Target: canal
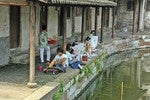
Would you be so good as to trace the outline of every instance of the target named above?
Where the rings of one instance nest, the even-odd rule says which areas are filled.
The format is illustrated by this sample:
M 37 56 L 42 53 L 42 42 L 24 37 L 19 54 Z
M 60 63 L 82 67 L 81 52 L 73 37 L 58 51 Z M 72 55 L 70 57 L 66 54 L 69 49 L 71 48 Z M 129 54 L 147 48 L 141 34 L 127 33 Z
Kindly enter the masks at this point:
M 92 81 L 76 99 L 79 100 L 150 100 L 150 55 L 150 49 L 146 49 L 148 50 L 135 50 L 117 53 L 116 54 L 112 54 L 106 61 L 104 65 L 104 69 L 100 75 L 96 77 L 94 81 Z

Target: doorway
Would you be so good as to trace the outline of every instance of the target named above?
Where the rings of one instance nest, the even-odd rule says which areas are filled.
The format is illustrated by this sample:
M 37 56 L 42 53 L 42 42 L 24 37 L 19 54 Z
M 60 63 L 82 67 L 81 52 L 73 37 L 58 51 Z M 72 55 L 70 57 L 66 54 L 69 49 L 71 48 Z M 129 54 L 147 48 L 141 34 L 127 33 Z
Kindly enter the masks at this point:
M 19 47 L 20 43 L 20 7 L 18 6 L 10 6 L 10 48 L 15 48 Z
M 58 15 L 58 32 L 59 36 L 62 36 L 63 34 L 63 26 L 62 28 L 63 22 L 63 7 L 60 7 L 60 10 L 58 11 L 60 11 Z
M 40 33 L 42 30 L 42 25 L 47 25 L 47 21 L 48 13 L 48 7 L 46 6 L 41 6 L 40 15 Z

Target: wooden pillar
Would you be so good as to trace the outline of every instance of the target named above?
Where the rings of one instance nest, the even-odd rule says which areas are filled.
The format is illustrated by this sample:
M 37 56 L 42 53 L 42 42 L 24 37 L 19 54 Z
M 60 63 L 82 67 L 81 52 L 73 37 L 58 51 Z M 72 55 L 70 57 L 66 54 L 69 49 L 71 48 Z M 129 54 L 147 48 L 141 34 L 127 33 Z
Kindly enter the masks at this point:
M 102 7 L 102 12 L 101 17 L 102 15 L 101 20 L 101 30 L 100 39 L 100 43 L 104 42 L 103 41 L 104 26 L 105 24 L 104 25 L 105 15 L 104 17 L 105 9 L 104 11 L 105 7 Z
M 30 24 L 30 66 L 29 77 L 29 81 L 27 85 L 32 88 L 32 87 L 36 87 L 37 84 L 35 82 L 35 23 L 36 17 L 35 19 L 36 10 L 35 3 L 34 2 L 30 2 L 30 22 L 29 20 Z
M 100 8 L 96 7 L 95 8 L 95 37 L 97 34 L 97 25 L 98 13 L 98 9 Z
M 84 40 L 84 36 L 85 26 L 85 15 L 86 11 L 85 13 L 85 7 L 83 7 L 82 10 L 82 22 L 81 35 L 81 42 L 85 41 Z
M 67 36 L 66 32 L 67 26 L 66 28 L 67 24 L 66 26 L 67 22 L 66 24 L 67 18 L 67 7 L 62 7 L 63 13 L 63 27 L 62 25 L 63 31 L 63 45 L 62 43 L 63 47 L 64 54 L 66 51 L 66 44 L 67 44 L 66 40 Z
M 72 32 L 74 36 L 75 30 L 75 7 L 72 7 Z
M 139 0 L 133 0 L 135 1 L 134 4 L 134 8 L 133 17 L 133 21 L 132 34 L 133 35 L 137 32 L 138 28 L 138 19 L 139 15 L 138 17 L 139 5 Z
M 111 38 L 113 39 L 114 38 L 115 26 L 115 7 L 113 7 L 112 12 L 112 34 Z

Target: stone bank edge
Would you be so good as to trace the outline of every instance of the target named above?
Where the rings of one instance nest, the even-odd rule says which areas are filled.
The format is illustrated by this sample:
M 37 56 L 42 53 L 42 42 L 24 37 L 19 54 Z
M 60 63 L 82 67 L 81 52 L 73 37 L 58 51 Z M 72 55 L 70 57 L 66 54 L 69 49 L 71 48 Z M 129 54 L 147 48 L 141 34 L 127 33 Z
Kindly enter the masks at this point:
M 115 40 L 113 40 L 113 41 L 107 44 L 101 44 L 101 47 L 99 51 L 100 52 L 99 56 L 93 59 L 86 65 L 85 66 L 80 72 L 78 71 L 70 80 L 64 81 L 63 80 L 58 82 L 59 81 L 54 82 L 50 82 L 43 86 L 33 93 L 23 100 L 71 100 L 73 99 L 80 94 L 80 93 L 95 77 L 101 73 L 104 68 L 104 63 L 107 58 L 108 57 L 112 54 L 117 52 L 129 50 L 146 48 L 150 48 L 150 45 L 140 46 L 140 44 L 139 39 L 133 40 L 133 38 L 129 38 L 131 39 Z

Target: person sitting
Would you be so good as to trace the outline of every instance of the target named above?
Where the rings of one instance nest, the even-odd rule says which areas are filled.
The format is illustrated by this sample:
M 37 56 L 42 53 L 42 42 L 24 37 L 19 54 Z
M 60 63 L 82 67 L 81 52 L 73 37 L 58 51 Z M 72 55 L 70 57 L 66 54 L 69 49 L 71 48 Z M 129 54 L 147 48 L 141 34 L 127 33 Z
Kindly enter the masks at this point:
M 55 66 L 61 68 L 59 69 L 63 70 L 63 72 L 66 72 L 66 68 L 68 67 L 68 61 L 67 54 L 66 56 L 63 52 L 63 49 L 59 47 L 58 49 L 57 47 L 57 54 L 50 64 L 49 65 L 48 69 L 49 68 L 50 68 L 54 66 L 55 64 Z
M 82 69 L 82 66 L 79 64 L 82 64 L 82 60 L 81 62 L 77 57 L 77 55 L 74 55 L 74 50 L 72 49 L 70 44 L 67 44 L 66 50 L 66 54 L 68 59 L 68 62 L 71 67 L 75 69 L 78 68 Z
M 95 36 L 95 30 L 92 30 L 90 36 L 89 34 L 90 39 L 91 49 L 92 53 L 94 51 L 96 51 L 96 49 L 98 42 L 98 36 Z
M 85 39 L 85 45 L 86 53 L 88 56 L 89 58 L 91 55 L 91 48 L 90 39 L 92 38 L 88 37 Z

